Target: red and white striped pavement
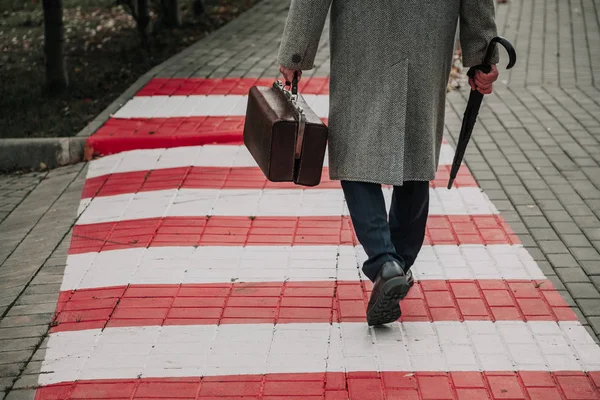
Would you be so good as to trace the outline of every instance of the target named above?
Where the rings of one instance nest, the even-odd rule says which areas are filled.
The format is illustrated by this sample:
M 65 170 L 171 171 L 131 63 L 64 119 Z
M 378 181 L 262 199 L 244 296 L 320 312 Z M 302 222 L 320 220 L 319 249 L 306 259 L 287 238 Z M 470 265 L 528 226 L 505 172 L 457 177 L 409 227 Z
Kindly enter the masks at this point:
M 36 399 L 319 399 L 324 400 L 367 399 L 600 399 L 600 349 L 464 166 L 454 189 L 445 189 L 454 150 L 445 142 L 436 179 L 431 185 L 431 204 L 425 245 L 413 269 L 417 282 L 402 304 L 402 319 L 386 327 L 368 328 L 364 314 L 372 285 L 359 270 L 366 256 L 354 235 L 339 183 L 328 179 L 326 167 L 322 184 L 313 188 L 267 182 L 246 149 L 240 144 L 246 91 L 256 80 L 176 80 L 154 79 L 89 140 L 89 146 L 106 156 L 90 163 L 66 267 Z M 325 118 L 328 105 L 326 79 L 314 78 L 302 84 L 310 104 Z M 212 132 L 199 121 L 220 121 Z M 227 132 L 217 129 L 229 120 L 236 121 Z M 391 189 L 384 188 L 389 203 Z

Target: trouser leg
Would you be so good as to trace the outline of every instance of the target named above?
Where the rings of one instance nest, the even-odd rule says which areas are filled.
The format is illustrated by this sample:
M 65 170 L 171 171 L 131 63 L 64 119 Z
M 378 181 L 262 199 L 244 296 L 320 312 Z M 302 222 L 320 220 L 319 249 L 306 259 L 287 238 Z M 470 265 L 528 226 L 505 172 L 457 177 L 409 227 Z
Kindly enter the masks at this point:
M 366 252 L 368 259 L 363 266 L 363 271 L 370 280 L 374 281 L 383 263 L 390 260 L 396 260 L 403 266 L 404 262 L 395 249 L 391 236 L 383 193 L 380 184 L 351 181 L 341 181 L 342 186 L 352 221 L 358 240 Z
M 389 223 L 392 242 L 397 254 L 405 261 L 405 270 L 408 270 L 414 263 L 419 253 L 424 241 L 427 221 L 429 210 L 429 181 L 407 181 L 401 186 L 394 187 L 389 217 Z

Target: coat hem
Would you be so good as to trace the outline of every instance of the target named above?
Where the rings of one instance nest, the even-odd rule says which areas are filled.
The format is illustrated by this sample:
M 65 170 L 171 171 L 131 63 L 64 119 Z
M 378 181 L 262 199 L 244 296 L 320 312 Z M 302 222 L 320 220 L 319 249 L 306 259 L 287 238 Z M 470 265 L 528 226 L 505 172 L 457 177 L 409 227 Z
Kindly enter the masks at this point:
M 330 174 L 330 180 L 349 181 L 353 181 L 386 185 L 398 186 L 402 186 L 404 182 L 413 181 L 431 181 L 435 179 L 435 176 L 431 177 L 410 177 L 405 178 L 401 181 L 390 180 L 369 178 L 367 177 L 355 177 L 344 175 Z

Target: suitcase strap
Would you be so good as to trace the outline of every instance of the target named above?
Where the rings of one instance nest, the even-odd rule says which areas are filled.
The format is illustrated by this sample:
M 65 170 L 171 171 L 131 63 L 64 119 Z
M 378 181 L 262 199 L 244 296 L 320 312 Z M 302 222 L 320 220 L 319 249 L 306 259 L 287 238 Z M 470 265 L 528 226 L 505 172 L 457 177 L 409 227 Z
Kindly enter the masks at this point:
M 304 137 L 306 121 L 306 117 L 302 108 L 297 104 L 298 94 L 298 82 L 297 73 L 295 72 L 292 84 L 292 90 L 290 91 L 286 90 L 284 84 L 278 80 L 274 82 L 273 86 L 281 91 L 290 104 L 296 112 L 296 117 L 298 121 L 298 125 L 296 137 L 295 154 L 295 158 L 296 160 L 300 159 L 301 155 Z
M 298 129 L 296 140 L 295 158 L 300 160 L 301 155 L 305 129 L 306 119 L 304 113 L 299 114 Z

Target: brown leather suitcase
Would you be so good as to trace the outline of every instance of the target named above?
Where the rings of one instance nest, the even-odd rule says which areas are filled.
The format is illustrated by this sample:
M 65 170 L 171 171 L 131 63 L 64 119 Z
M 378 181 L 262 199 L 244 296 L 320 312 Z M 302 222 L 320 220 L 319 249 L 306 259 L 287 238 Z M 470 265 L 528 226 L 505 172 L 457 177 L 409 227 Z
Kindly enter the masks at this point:
M 275 182 L 293 182 L 298 185 L 309 186 L 315 186 L 319 184 L 322 176 L 324 158 L 326 150 L 328 128 L 314 112 L 297 92 L 297 81 L 295 78 L 290 93 L 281 82 L 277 81 L 270 87 L 252 87 L 249 92 L 245 122 L 243 134 L 244 143 L 268 180 Z

